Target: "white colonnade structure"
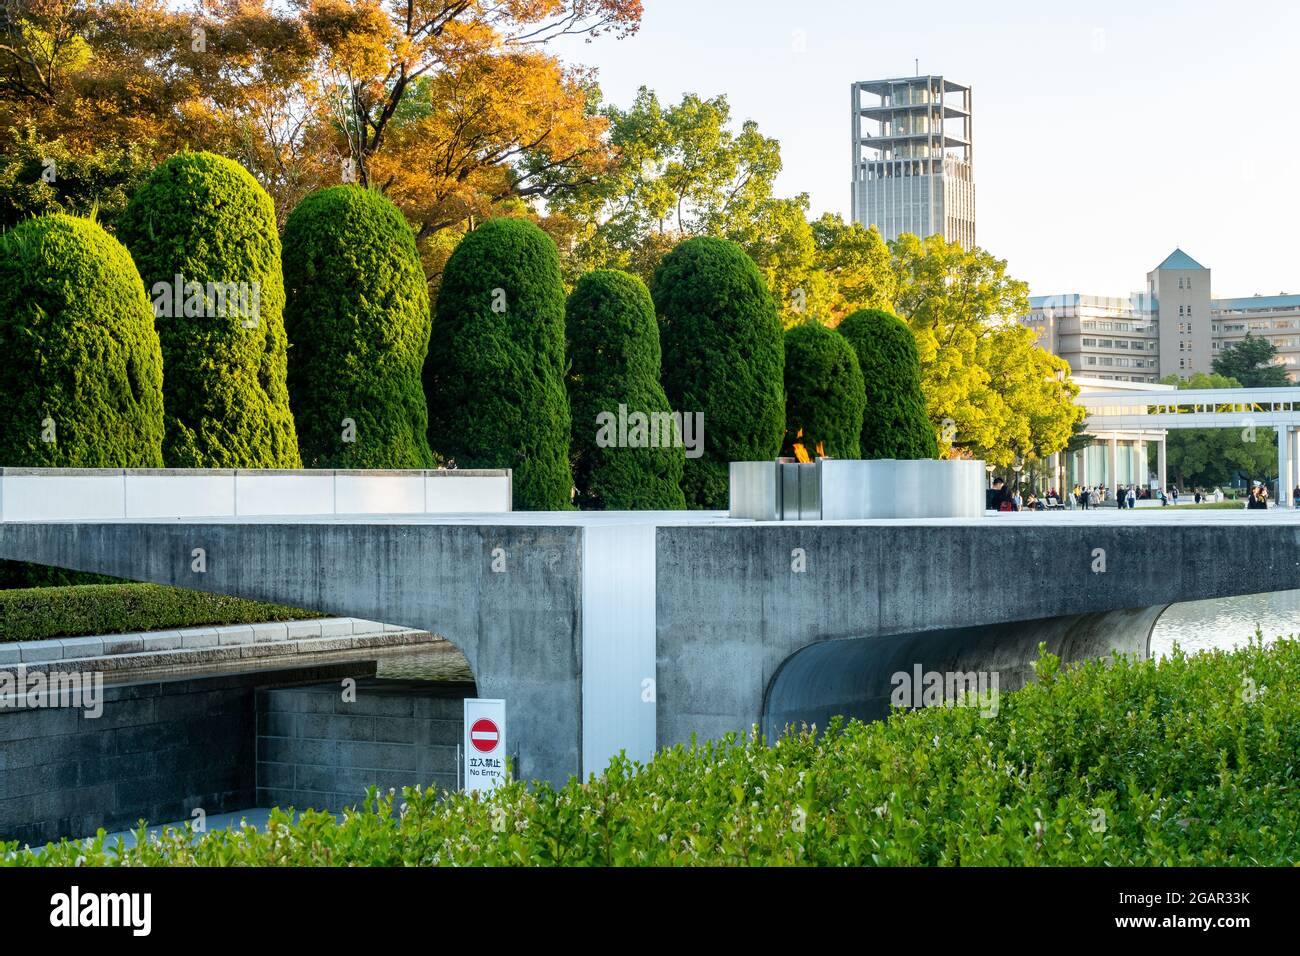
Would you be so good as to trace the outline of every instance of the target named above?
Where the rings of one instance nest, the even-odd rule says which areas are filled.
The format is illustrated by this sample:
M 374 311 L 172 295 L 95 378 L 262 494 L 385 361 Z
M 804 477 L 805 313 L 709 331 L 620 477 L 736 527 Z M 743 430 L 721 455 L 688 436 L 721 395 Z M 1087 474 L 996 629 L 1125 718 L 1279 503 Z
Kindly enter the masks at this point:
M 1087 411 L 1087 434 L 1107 444 L 1110 469 L 1106 480 L 1113 485 L 1119 441 L 1126 438 L 1140 442 L 1158 441 L 1158 478 L 1160 489 L 1167 487 L 1164 437 L 1169 429 L 1206 428 L 1235 428 L 1249 439 L 1261 428 L 1274 428 L 1278 436 L 1277 473 L 1275 502 L 1283 506 L 1292 505 L 1292 489 L 1300 485 L 1300 387 L 1177 390 L 1170 386 L 1135 386 L 1131 383 L 1096 383 L 1076 379 L 1082 390 L 1077 400 Z

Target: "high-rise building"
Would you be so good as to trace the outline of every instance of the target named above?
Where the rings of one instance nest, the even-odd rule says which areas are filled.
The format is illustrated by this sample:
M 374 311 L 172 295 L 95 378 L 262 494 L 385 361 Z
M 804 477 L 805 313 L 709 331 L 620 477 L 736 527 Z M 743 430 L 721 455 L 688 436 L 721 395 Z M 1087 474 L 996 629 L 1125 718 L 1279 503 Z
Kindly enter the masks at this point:
M 854 82 L 851 88 L 852 146 L 852 219 L 866 226 L 875 225 L 887 242 L 906 232 L 924 238 L 938 233 L 971 249 L 975 243 L 975 204 L 971 128 L 971 89 L 936 75 Z
M 1228 299 L 1212 298 L 1211 271 L 1178 248 L 1147 275 L 1147 290 L 1125 298 L 1073 294 L 1030 297 L 1031 312 L 1021 320 L 1038 331 L 1040 346 L 1067 360 L 1075 374 L 1099 379 L 1152 383 L 1172 375 L 1185 379 L 1197 372 L 1211 372 L 1214 359 L 1222 349 L 1241 341 L 1247 334 L 1269 340 L 1277 349 L 1277 363 L 1286 368 L 1292 381 L 1300 381 L 1300 295 L 1257 296 Z

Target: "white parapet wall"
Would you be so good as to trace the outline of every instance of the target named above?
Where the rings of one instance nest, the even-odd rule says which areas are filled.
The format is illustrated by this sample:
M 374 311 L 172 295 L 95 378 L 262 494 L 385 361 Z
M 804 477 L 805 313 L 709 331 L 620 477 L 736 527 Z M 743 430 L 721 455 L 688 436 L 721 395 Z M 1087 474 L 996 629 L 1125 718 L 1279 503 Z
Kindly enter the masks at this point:
M 182 469 L 141 470 L 0 468 L 0 521 L 144 520 L 170 518 L 279 517 L 333 515 L 492 514 L 512 512 L 512 473 L 508 470 L 389 471 Z

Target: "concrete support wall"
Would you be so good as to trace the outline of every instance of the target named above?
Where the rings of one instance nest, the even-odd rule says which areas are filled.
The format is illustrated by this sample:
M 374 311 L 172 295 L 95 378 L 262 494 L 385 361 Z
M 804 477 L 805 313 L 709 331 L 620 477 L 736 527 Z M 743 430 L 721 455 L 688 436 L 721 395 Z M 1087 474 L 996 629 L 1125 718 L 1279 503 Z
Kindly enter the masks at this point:
M 246 809 L 255 805 L 255 691 L 259 686 L 372 674 L 375 665 L 353 662 L 266 673 L 164 681 L 104 687 L 100 716 L 72 707 L 0 708 L 0 839 L 38 845 L 67 836 L 92 836 L 99 827 L 112 831 L 134 827 L 141 818 L 154 823 L 188 820 L 196 807 L 210 815 Z
M 857 651 L 877 658 L 858 666 L 879 671 L 910 652 L 906 639 L 936 662 L 964 646 L 985 642 L 970 659 L 1005 668 L 1026 665 L 1036 655 L 1034 633 L 1056 634 L 1067 660 L 1103 652 L 1111 642 L 1124 651 L 1143 647 L 1158 608 L 1173 602 L 1294 588 L 1300 576 L 1300 537 L 1294 527 L 1275 524 L 1245 526 L 1080 524 L 1012 526 L 973 522 L 968 524 L 828 526 L 772 525 L 659 528 L 657 555 L 657 637 L 658 745 L 714 738 L 762 724 L 767 690 L 786 661 L 807 646 L 829 641 L 859 641 Z M 873 695 L 869 686 L 839 695 L 857 703 Z M 803 549 L 806 572 L 792 571 L 794 549 Z M 1118 611 L 1119 617 L 1094 617 L 1082 627 L 1072 618 Z M 1012 622 L 1034 622 L 1021 628 L 994 628 Z M 955 631 L 922 640 L 916 634 Z
M 457 747 L 463 734 L 463 699 L 473 695 L 473 687 L 416 681 L 362 680 L 357 683 L 355 700 L 344 700 L 339 682 L 298 687 L 263 689 L 257 695 L 257 806 L 308 808 L 336 811 L 363 804 L 367 789 L 375 785 L 382 795 L 392 788 L 399 793 L 408 786 L 454 790 L 458 787 Z
M 510 746 L 520 750 L 520 775 L 560 783 L 580 772 L 582 697 L 581 529 L 576 527 L 475 524 L 206 523 L 0 524 L 0 557 L 185 587 L 407 626 L 445 637 L 466 655 L 482 697 L 508 699 Z M 207 572 L 192 571 L 194 548 L 204 548 Z

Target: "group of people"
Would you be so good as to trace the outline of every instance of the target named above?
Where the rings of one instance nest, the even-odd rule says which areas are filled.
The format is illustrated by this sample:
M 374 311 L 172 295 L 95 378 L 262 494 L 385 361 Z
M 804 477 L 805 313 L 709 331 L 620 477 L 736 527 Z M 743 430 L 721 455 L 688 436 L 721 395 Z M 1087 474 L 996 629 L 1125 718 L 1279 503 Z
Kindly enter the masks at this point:
M 1047 502 L 1039 498 L 1032 489 L 1023 495 L 1018 487 L 1012 488 L 1007 485 L 1004 479 L 998 477 L 986 491 L 986 510 L 1016 512 L 1024 510 L 1037 511 L 1047 510 Z M 1054 488 L 1048 490 L 1045 497 L 1048 501 L 1059 501 L 1058 492 Z
M 1113 489 L 1103 485 L 1083 486 L 1076 484 L 1070 494 L 1074 506 L 1083 510 L 1113 503 L 1119 508 L 1135 508 L 1139 500 L 1159 499 L 1161 506 L 1178 505 L 1182 491 L 1174 484 L 1166 490 L 1155 491 L 1135 485 L 1120 485 Z M 1044 510 L 1062 500 L 1056 489 L 1049 489 L 1044 496 L 1046 500 L 1041 499 L 1031 490 L 1023 494 L 1018 487 L 1012 488 L 1001 478 L 996 478 L 986 493 L 986 509 L 996 511 Z M 1271 505 L 1267 484 L 1255 480 L 1247 493 L 1244 504 L 1247 509 L 1266 509 Z M 1211 493 L 1198 488 L 1194 489 L 1193 497 L 1195 504 L 1224 501 L 1226 496 L 1217 486 Z M 1300 508 L 1300 485 L 1296 486 L 1292 499 L 1295 507 Z

